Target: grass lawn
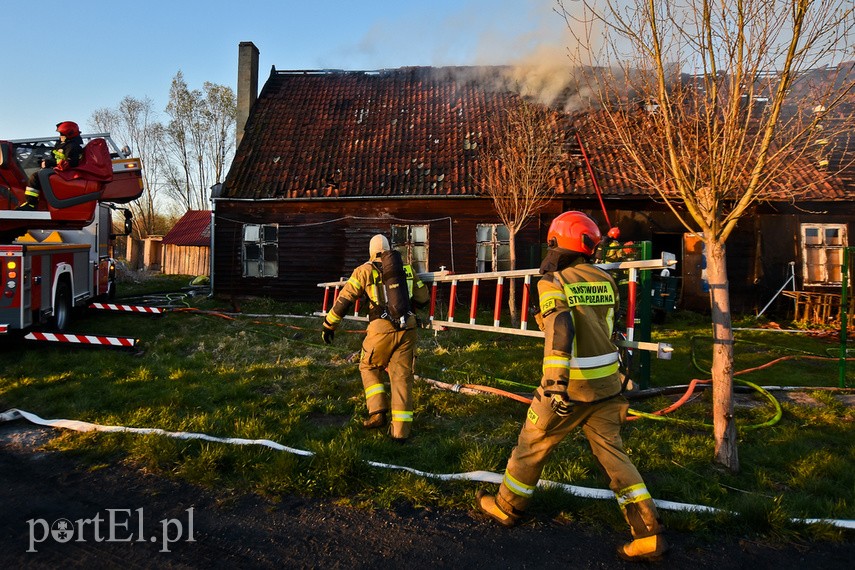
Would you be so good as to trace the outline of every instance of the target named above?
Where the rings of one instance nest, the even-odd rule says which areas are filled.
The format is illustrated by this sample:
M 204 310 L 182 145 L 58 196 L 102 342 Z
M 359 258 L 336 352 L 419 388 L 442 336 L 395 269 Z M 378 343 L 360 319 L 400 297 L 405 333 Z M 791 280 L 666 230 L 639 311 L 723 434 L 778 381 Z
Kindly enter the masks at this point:
M 416 383 L 414 437 L 402 446 L 382 434 L 361 429 L 365 406 L 356 361 L 365 325 L 347 320 L 330 347 L 321 342 L 319 317 L 305 317 L 321 305 L 279 304 L 263 298 L 244 302 L 241 316 L 223 314 L 230 310 L 224 302 L 180 292 L 190 278 L 158 277 L 120 285 L 120 302 L 169 303 L 175 310 L 160 316 L 92 311 L 71 325 L 72 332 L 139 337 L 138 351 L 27 343 L 6 338 L 0 348 L 0 411 L 16 407 L 46 418 L 66 418 L 105 424 L 205 433 L 214 436 L 269 440 L 315 453 L 305 457 L 258 446 L 237 446 L 153 435 L 57 432 L 48 447 L 84 457 L 93 470 L 116 461 L 225 491 L 258 493 L 273 498 L 290 493 L 334 498 L 342 503 L 366 507 L 387 507 L 403 500 L 417 506 L 469 508 L 479 483 L 425 478 L 407 472 L 371 467 L 368 460 L 437 473 L 503 470 L 526 410 L 522 403 L 497 395 L 473 395 L 436 389 L 423 380 Z M 838 386 L 837 345 L 826 337 L 748 330 L 736 332 L 736 371 L 752 369 L 784 356 L 790 359 L 739 377 L 761 386 L 806 386 L 815 406 L 782 402 L 779 420 L 774 405 L 757 391 L 740 392 L 737 410 L 741 472 L 733 475 L 714 467 L 708 390 L 667 416 L 681 421 L 641 419 L 628 422 L 623 434 L 626 447 L 656 499 L 711 506 L 724 511 L 718 515 L 662 511 L 667 526 L 678 531 L 751 534 L 776 540 L 851 539 L 851 532 L 823 524 L 804 526 L 791 521 L 795 518 L 855 519 L 855 452 L 853 448 L 853 409 L 822 387 Z M 451 384 L 481 384 L 525 394 L 539 380 L 541 340 L 460 330 L 437 331 L 420 331 L 416 371 L 421 377 Z M 651 387 L 675 386 L 710 377 L 710 325 L 704 316 L 677 313 L 654 329 L 654 340 L 669 342 L 676 348 L 672 360 L 652 362 Z M 579 498 L 553 489 L 536 492 L 532 514 L 625 528 L 614 502 Z M 607 488 L 580 430 L 566 439 L 545 468 L 544 479 L 586 487 Z M 633 409 L 649 413 L 668 406 L 674 398 L 663 395 L 633 402 Z M 734 326 L 754 329 L 757 324 L 745 319 Z

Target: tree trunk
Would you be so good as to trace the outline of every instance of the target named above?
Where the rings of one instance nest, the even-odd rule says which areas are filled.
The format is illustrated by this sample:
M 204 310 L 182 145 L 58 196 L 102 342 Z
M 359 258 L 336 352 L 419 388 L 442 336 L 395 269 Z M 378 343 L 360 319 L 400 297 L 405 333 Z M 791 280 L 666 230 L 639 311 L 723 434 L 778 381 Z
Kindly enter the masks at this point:
M 713 417 L 715 446 L 715 461 L 723 465 L 736 474 L 739 470 L 739 462 L 737 448 L 737 438 L 733 402 L 734 343 L 726 265 L 726 253 L 725 244 L 709 238 L 706 242 L 707 280 L 709 285 L 712 316 L 713 337 L 712 376 Z
M 511 323 L 512 327 L 518 327 L 520 323 L 516 300 L 516 283 L 515 279 L 508 279 L 508 292 L 509 300 L 508 300 Z M 516 269 L 516 249 L 515 244 L 516 233 L 510 230 L 509 235 L 510 263 L 510 269 L 512 270 Z

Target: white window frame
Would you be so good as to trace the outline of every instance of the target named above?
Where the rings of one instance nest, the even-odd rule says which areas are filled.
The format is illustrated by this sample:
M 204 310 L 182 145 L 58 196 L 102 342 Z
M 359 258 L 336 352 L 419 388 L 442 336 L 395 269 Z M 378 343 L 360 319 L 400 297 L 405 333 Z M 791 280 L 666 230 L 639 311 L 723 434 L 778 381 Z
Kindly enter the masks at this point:
M 842 262 L 848 242 L 848 229 L 847 224 L 829 224 L 805 223 L 800 226 L 801 241 L 802 273 L 803 284 L 807 286 L 840 286 L 842 282 Z M 836 237 L 839 243 L 829 243 Z
M 477 224 L 476 229 L 476 272 L 497 272 L 511 269 L 510 248 L 510 242 L 508 228 L 503 224 Z M 489 232 L 489 239 L 481 239 L 483 231 Z M 501 231 L 508 236 L 505 240 L 500 236 Z
M 242 230 L 242 277 L 247 278 L 278 278 L 278 224 L 244 224 Z
M 411 225 L 391 225 L 391 247 L 400 252 L 405 263 L 411 265 L 415 273 L 428 273 L 429 261 L 429 224 L 413 224 Z

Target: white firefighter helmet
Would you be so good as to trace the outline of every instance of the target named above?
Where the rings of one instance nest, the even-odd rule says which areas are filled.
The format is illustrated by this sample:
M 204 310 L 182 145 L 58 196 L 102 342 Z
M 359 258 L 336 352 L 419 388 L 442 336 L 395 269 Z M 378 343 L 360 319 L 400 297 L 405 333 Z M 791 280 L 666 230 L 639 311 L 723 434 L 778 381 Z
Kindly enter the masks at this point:
M 377 234 L 371 238 L 369 246 L 369 257 L 372 262 L 384 251 L 388 251 L 390 248 L 388 240 L 383 234 Z

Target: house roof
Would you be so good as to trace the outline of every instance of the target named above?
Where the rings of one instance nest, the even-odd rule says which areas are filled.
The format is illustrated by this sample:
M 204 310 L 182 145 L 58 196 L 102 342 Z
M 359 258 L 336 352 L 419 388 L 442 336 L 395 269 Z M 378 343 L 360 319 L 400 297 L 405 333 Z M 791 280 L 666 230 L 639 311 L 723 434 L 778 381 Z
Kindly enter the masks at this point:
M 298 199 L 302 198 L 472 196 L 480 195 L 478 161 L 507 108 L 518 103 L 519 95 L 508 90 L 503 67 L 411 67 L 377 71 L 272 71 L 253 108 L 220 196 L 226 199 Z M 572 125 L 580 132 L 598 184 L 606 198 L 642 197 L 650 194 L 632 182 L 629 157 L 603 133 L 578 120 Z M 800 194 L 800 200 L 850 200 L 839 179 L 817 184 L 817 169 L 806 160 L 793 165 L 790 180 L 781 180 L 782 200 L 788 186 L 811 187 Z M 555 185 L 558 196 L 595 197 L 596 187 L 582 159 L 581 147 L 574 139 L 568 149 L 565 166 Z
M 211 211 L 207 210 L 190 210 L 185 213 L 168 233 L 162 239 L 162 244 L 170 244 L 180 246 L 210 246 L 211 234 L 210 228 L 211 224 Z
M 520 99 L 517 94 L 501 88 L 503 68 L 446 67 L 442 68 L 414 67 L 371 72 L 361 71 L 273 71 L 254 106 L 222 192 L 224 198 L 260 199 L 265 198 L 444 196 L 477 196 L 480 192 L 477 182 L 481 150 L 492 135 L 505 110 Z M 593 194 L 594 190 L 572 172 L 561 182 L 562 191 Z

